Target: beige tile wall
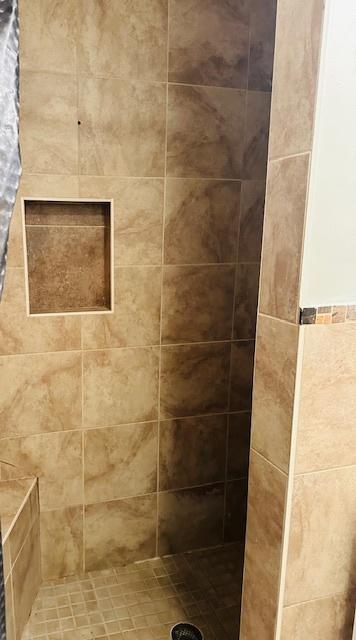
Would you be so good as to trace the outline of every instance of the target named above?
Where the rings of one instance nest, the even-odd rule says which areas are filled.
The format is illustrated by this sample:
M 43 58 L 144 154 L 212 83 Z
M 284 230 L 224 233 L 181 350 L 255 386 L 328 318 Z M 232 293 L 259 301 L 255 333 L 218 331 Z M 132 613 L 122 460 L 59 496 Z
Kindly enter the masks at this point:
M 5 296 L 0 308 L 1 346 L 0 406 L 2 446 L 12 460 L 40 476 L 43 571 L 46 578 L 170 552 L 244 538 L 244 530 L 254 336 L 263 213 L 273 47 L 275 0 L 254 0 L 249 10 L 245 0 L 153 0 L 127 3 L 66 0 L 59 7 L 55 0 L 21 1 L 21 131 L 23 170 L 19 196 L 113 198 L 115 210 L 115 313 L 110 316 L 26 318 L 21 223 L 18 201 L 11 229 L 9 264 Z

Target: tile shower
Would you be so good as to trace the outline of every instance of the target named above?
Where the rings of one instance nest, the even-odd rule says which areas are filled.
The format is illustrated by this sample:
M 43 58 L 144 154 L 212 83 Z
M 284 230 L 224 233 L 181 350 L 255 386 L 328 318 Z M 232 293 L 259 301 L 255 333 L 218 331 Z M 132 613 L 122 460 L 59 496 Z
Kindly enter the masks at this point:
M 0 308 L 0 379 L 1 457 L 39 477 L 42 575 L 47 582 L 161 556 L 244 541 L 253 361 L 266 172 L 276 0 L 147 0 L 143 3 L 88 0 L 21 0 L 20 5 L 21 32 L 21 141 L 23 174 L 11 231 L 6 289 Z M 25 256 L 21 198 L 113 200 L 114 313 L 28 317 L 26 310 L 27 264 L 30 246 Z M 49 257 L 42 256 L 43 267 L 56 292 L 56 252 L 68 247 L 68 226 L 52 225 Z M 75 253 L 87 256 L 89 227 L 76 237 Z M 88 279 L 94 284 L 103 276 L 92 259 Z M 59 300 L 69 311 L 76 311 L 72 296 Z

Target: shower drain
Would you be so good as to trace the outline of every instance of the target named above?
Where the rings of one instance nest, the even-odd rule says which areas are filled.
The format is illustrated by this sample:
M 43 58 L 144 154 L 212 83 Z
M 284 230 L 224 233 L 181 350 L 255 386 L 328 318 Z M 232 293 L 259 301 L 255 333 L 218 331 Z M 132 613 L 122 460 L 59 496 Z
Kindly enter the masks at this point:
M 179 623 L 174 626 L 171 631 L 171 640 L 204 640 L 202 632 L 195 626 L 191 624 L 187 623 Z

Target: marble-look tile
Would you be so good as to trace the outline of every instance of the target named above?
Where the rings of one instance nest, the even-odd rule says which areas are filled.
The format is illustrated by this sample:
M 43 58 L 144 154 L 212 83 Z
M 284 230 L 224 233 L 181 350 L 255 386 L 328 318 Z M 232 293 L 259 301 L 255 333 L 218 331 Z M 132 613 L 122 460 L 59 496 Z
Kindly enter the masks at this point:
M 92 571 L 106 568 L 116 565 L 121 565 L 155 556 L 156 544 L 157 494 L 150 495 L 137 497 L 91 505 L 85 507 L 85 571 Z
M 307 193 L 309 168 L 309 154 L 286 159 L 272 163 L 269 168 L 267 190 L 262 257 L 262 265 L 260 303 L 260 312 L 296 323 L 299 315 L 299 286 L 305 210 Z
M 355 610 L 355 600 L 356 592 L 351 592 L 347 594 L 340 594 L 326 598 L 320 599 L 284 608 L 281 635 L 281 640 L 320 640 L 350 640 L 352 634 Z
M 58 578 L 83 572 L 83 508 L 79 506 L 52 511 L 42 511 L 41 516 L 41 549 L 43 578 L 46 580 Z
M 11 561 L 11 565 L 14 565 L 20 552 L 33 525 L 38 521 L 39 515 L 38 485 L 37 481 L 30 494 L 24 494 L 24 502 L 12 522 L 12 526 L 7 539 L 10 547 Z M 6 578 L 6 562 L 4 563 L 5 569 L 5 580 Z
M 104 227 L 58 227 L 30 225 L 26 227 L 30 312 L 34 314 L 52 312 L 84 311 L 110 308 L 110 277 L 108 277 L 108 267 L 110 260 L 110 239 L 108 230 Z
M 182 0 L 174 0 L 170 2 L 169 25 L 169 81 L 174 82 L 201 85 L 209 85 L 242 88 L 246 88 L 247 78 L 249 40 L 248 3 L 244 0 Z
M 298 429 L 297 436 L 296 473 L 300 473 L 329 468 L 356 464 L 356 433 L 355 424 L 356 402 L 356 324 L 343 324 L 324 326 L 307 326 L 303 329 L 304 339 Z
M 140 1 L 128 2 L 112 2 L 112 0 L 105 0 L 98 3 L 97 0 L 79 0 L 79 8 L 80 24 L 78 42 L 78 64 L 79 72 L 96 77 L 120 77 L 147 80 L 166 81 L 167 75 L 167 22 L 168 4 L 167 0 L 145 0 L 144 5 Z
M 246 478 L 227 482 L 226 491 L 224 538 L 224 543 L 239 542 L 243 542 L 245 538 L 247 507 L 247 495 L 248 483 Z
M 39 480 L 40 498 L 41 508 L 46 510 L 81 503 L 83 499 L 82 480 L 82 451 L 81 440 L 82 436 L 80 431 L 50 433 L 19 438 L 3 439 L 1 443 L 1 454 L 3 458 L 10 461 L 29 475 L 37 476 Z M 54 461 L 59 461 L 60 471 L 57 466 Z
M 8 536 L 4 541 L 5 533 L 5 528 L 3 522 L 4 516 L 1 516 L 1 522 L 0 520 L 1 527 L 2 549 L 3 573 L 3 579 L 5 583 L 10 575 L 11 569 L 11 554 L 10 541 Z
M 86 427 L 106 426 L 153 420 L 157 417 L 158 385 L 158 352 L 156 348 L 131 348 L 83 352 L 83 422 Z
M 25 206 L 25 221 L 26 225 L 67 226 L 75 227 L 79 226 L 96 227 L 106 227 L 110 226 L 110 203 L 106 202 L 84 202 L 76 201 L 70 202 L 42 200 L 27 200 Z
M 77 124 L 77 95 L 75 75 L 60 75 L 43 72 L 23 71 L 21 75 L 20 106 L 20 139 L 23 171 L 30 173 L 65 174 L 76 174 L 78 165 Z
M 162 342 L 165 344 L 191 342 L 205 342 L 219 340 L 227 340 L 231 338 L 234 291 L 234 280 L 235 268 L 231 266 L 220 265 L 202 266 L 165 266 L 163 274 L 162 301 Z
M 91 503 L 156 492 L 157 484 L 157 423 L 144 423 L 127 425 L 109 428 L 93 429 L 85 432 L 84 447 L 84 457 L 85 461 L 84 480 L 85 502 Z
M 227 408 L 227 391 L 230 354 L 230 345 L 226 343 L 187 345 L 172 347 L 163 347 L 161 358 L 161 418 L 168 418 L 189 416 L 203 414 L 224 412 Z
M 16 635 L 15 622 L 13 602 L 13 586 L 11 576 L 5 583 L 5 606 L 6 628 L 6 640 L 16 640 Z
M 166 89 L 164 84 L 135 82 L 125 80 L 84 77 L 79 80 L 79 119 L 81 123 L 79 130 L 79 174 L 130 176 L 164 176 L 165 118 Z
M 219 545 L 222 541 L 224 499 L 224 487 L 223 483 L 169 492 L 159 493 L 158 554 L 162 555 L 200 548 L 212 545 Z
M 299 329 L 297 325 L 293 325 L 271 318 L 260 315 L 258 321 L 256 356 L 254 384 L 254 395 L 252 419 L 252 446 L 266 458 L 282 470 L 288 472 L 290 460 L 290 451 L 294 402 L 296 368 L 298 352 L 298 343 Z
M 17 640 L 21 639 L 24 628 L 29 618 L 32 606 L 36 597 L 41 581 L 40 539 L 39 522 L 32 527 L 28 535 L 12 571 L 14 609 L 14 613 L 16 628 L 16 636 Z
M 242 412 L 244 413 L 231 414 L 229 417 L 228 442 L 227 471 L 227 478 L 231 480 L 248 476 L 248 472 L 249 457 L 250 447 L 251 416 L 250 412 Z
M 31 0 L 31 2 L 20 2 L 19 9 L 21 28 L 21 36 L 20 59 L 21 70 L 41 71 L 72 74 L 76 73 L 77 19 L 77 0 L 63 0 L 59 3 L 55 0 Z
M 273 92 L 270 145 L 269 151 L 270 157 L 281 157 L 310 150 L 312 141 L 315 99 L 317 85 L 319 62 L 319 54 L 324 8 L 324 0 L 311 0 L 302 4 L 299 0 L 279 0 L 278 4 L 276 38 L 273 85 Z
M 160 422 L 160 466 L 159 470 L 160 490 L 177 489 L 221 481 L 225 479 L 227 416 L 213 416 L 166 421 Z
M 265 191 L 266 186 L 264 181 L 245 181 L 242 183 L 241 202 L 240 227 L 239 231 L 238 258 L 238 262 L 259 262 L 261 254 L 263 225 L 264 217 Z
M 167 175 L 173 177 L 190 177 L 241 178 L 243 147 L 243 138 L 245 103 L 245 92 L 239 90 L 210 87 L 197 87 L 174 85 L 170 85 L 168 95 L 168 129 L 167 152 Z
M 234 262 L 236 254 L 240 204 L 241 183 L 229 181 L 182 179 L 168 178 L 167 183 L 165 221 L 165 235 L 164 260 L 166 264 L 189 264 Z
M 271 91 L 272 87 L 272 77 L 275 39 L 276 19 L 277 0 L 250 0 L 250 38 L 249 69 L 248 88 L 254 90 Z
M 271 97 L 269 93 L 263 92 L 247 91 L 246 114 L 246 125 L 244 149 L 243 160 L 243 178 L 250 180 L 264 180 L 266 176 L 268 147 Z
M 49 351 L 58 351 L 79 349 L 81 345 L 80 328 L 80 317 L 48 317 L 28 318 L 26 311 L 25 288 L 25 277 L 23 268 L 7 268 L 3 298 L 0 305 L 0 332 L 1 336 L 0 349 L 0 354 L 5 355 L 27 353 L 37 353 Z
M 240 636 L 241 640 L 249 640 L 254 637 L 260 640 L 271 640 L 274 636 L 280 579 L 281 557 L 285 503 L 287 477 L 256 453 L 252 451 L 250 464 L 248 508 L 244 576 Z
M 162 179 L 144 179 L 80 176 L 79 185 L 81 197 L 108 198 L 114 198 L 114 257 L 115 265 L 160 265 L 162 260 L 162 232 L 164 189 L 164 183 Z
M 83 349 L 98 349 L 115 347 L 155 345 L 159 344 L 160 330 L 161 280 L 161 267 L 122 267 L 114 269 L 114 313 L 105 315 L 87 315 L 82 317 Z
M 253 375 L 255 340 L 245 340 L 236 342 L 232 344 L 231 355 L 230 408 L 231 411 L 241 411 L 248 410 L 251 408 Z
M 285 601 L 286 605 L 345 592 L 356 585 L 355 529 L 356 525 L 355 493 L 356 479 L 356 465 L 333 470 L 323 471 L 296 477 L 294 484 L 286 577 Z M 321 541 L 325 552 L 320 556 Z
M 257 308 L 259 288 L 259 276 L 260 268 L 259 264 L 250 264 L 239 263 L 236 275 L 236 293 L 234 319 L 234 339 L 254 339 L 256 330 Z
M 81 358 L 80 353 L 70 353 L 61 352 L 57 353 L 32 355 L 4 356 L 0 358 L 0 397 L 1 437 L 28 435 L 36 433 L 65 430 L 77 427 L 81 424 Z

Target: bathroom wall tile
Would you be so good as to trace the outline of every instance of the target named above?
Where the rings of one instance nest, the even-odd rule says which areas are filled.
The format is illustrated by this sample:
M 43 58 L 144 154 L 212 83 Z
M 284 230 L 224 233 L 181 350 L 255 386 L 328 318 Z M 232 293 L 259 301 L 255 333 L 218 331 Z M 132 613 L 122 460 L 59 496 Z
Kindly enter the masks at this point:
M 227 431 L 227 416 L 211 416 L 209 417 L 189 418 L 181 420 L 163 421 L 160 424 L 160 462 L 159 477 L 161 490 L 176 489 L 221 481 L 225 480 L 226 439 Z
M 214 545 L 220 544 L 222 540 L 224 498 L 223 483 L 159 494 L 159 509 L 158 554 L 162 555 Z
M 83 499 L 82 476 L 82 453 L 81 440 L 82 436 L 80 431 L 51 433 L 18 438 L 5 439 L 1 441 L 1 447 L 2 457 L 22 469 L 24 473 L 39 477 L 39 485 L 41 509 L 47 510 L 82 503 Z M 60 473 L 58 469 L 58 465 L 54 463 L 55 459 L 60 465 Z
M 31 0 L 31 2 L 20 2 L 19 9 L 21 28 L 20 64 L 22 70 L 40 71 L 75 74 L 76 68 L 77 9 L 76 0 L 63 0 L 60 4 L 54 0 Z
M 230 480 L 248 476 L 248 470 L 250 446 L 251 416 L 250 412 L 242 412 L 244 413 L 231 414 L 229 417 L 228 440 L 227 475 Z
M 279 584 L 286 487 L 287 477 L 252 450 L 250 466 L 247 527 L 242 607 L 242 615 L 240 636 L 242 640 L 247 640 L 253 637 L 263 640 L 269 640 L 273 638 L 276 618 Z
M 243 146 L 243 132 L 245 101 L 245 92 L 231 89 L 170 85 L 168 99 L 167 176 L 183 177 L 241 178 Z
M 114 299 L 114 314 L 100 315 L 87 315 L 82 317 L 83 341 L 84 349 L 97 349 L 114 347 L 154 345 L 159 343 L 160 329 L 161 281 L 161 267 L 122 267 L 114 269 L 114 284 L 115 288 Z
M 236 295 L 234 319 L 234 339 L 254 339 L 256 328 L 257 309 L 259 286 L 259 276 L 260 268 L 259 264 L 246 264 L 242 263 L 238 265 L 236 276 Z
M 3 515 L 0 522 L 2 529 L 1 528 L 2 542 L 2 550 L 3 572 L 3 576 L 4 582 L 6 582 L 11 572 L 11 550 L 9 536 L 4 540 L 5 536 L 4 517 Z
M 77 427 L 81 424 L 81 354 L 73 352 L 69 353 L 60 352 L 51 354 L 6 356 L 0 358 L 0 395 L 1 437 L 15 436 L 54 431 L 60 431 Z
M 305 211 L 308 181 L 309 165 L 309 154 L 274 162 L 270 166 L 268 176 L 266 208 L 262 256 L 262 266 L 260 304 L 260 312 L 296 323 L 299 315 L 299 285 Z
M 212 344 L 187 345 L 172 347 L 162 347 L 161 366 L 161 418 L 181 417 L 202 414 L 224 412 L 227 408 L 227 386 L 230 356 L 230 347 L 228 343 L 222 343 Z M 209 394 L 205 393 L 209 388 Z
M 239 232 L 238 259 L 239 262 L 259 262 L 261 254 L 263 225 L 264 217 L 265 185 L 265 181 L 244 181 L 242 184 L 240 226 Z
M 234 266 L 216 265 L 210 266 L 165 266 L 163 274 L 162 305 L 162 342 L 167 344 L 184 342 L 226 340 L 231 338 L 234 290 L 234 280 L 235 270 Z
M 165 264 L 188 264 L 234 262 L 236 253 L 240 202 L 241 183 L 228 181 L 183 179 L 172 179 L 168 178 L 167 183 L 165 221 L 165 237 L 164 258 Z
M 21 85 L 20 98 L 21 102 L 20 137 L 22 162 L 23 170 L 30 173 L 70 174 L 76 174 L 78 161 L 77 134 L 77 93 L 75 76 L 41 72 L 23 71 L 21 77 Z
M 355 499 L 356 465 L 332 470 L 324 471 L 296 477 L 294 485 L 286 580 L 285 603 L 286 605 L 344 592 L 356 586 L 356 559 L 354 550 L 356 519 Z M 323 549 L 328 550 L 320 560 L 320 545 L 322 539 Z
M 25 225 L 67 226 L 110 227 L 110 203 L 106 202 L 82 202 L 76 201 L 70 202 L 56 201 L 29 200 L 26 202 Z
M 40 541 L 39 522 L 32 528 L 13 568 L 12 575 L 14 607 L 14 615 L 15 619 L 17 640 L 21 638 L 22 633 L 30 615 L 31 609 L 39 588 L 41 581 Z
M 16 640 L 16 635 L 14 614 L 13 599 L 13 588 L 12 579 L 10 576 L 5 583 L 5 592 L 6 630 L 6 640 Z
M 110 253 L 109 248 L 109 233 L 104 227 L 89 227 L 84 229 L 80 227 L 46 227 L 31 225 L 26 227 L 30 308 L 31 313 L 60 312 L 110 308 L 110 293 L 107 273 Z
M 82 506 L 78 506 L 52 511 L 42 511 L 41 516 L 41 545 L 43 578 L 46 580 L 83 572 L 83 510 Z
M 230 386 L 231 390 L 230 403 L 230 411 L 242 411 L 251 409 L 254 354 L 255 345 L 254 340 L 245 340 L 233 343 L 231 353 L 231 377 Z
M 263 92 L 247 91 L 246 116 L 246 126 L 245 141 L 243 159 L 243 174 L 245 179 L 265 180 L 266 175 L 268 147 L 270 110 L 271 97 L 269 93 Z
M 254 384 L 254 397 L 252 419 L 252 446 L 266 458 L 282 470 L 288 473 L 290 458 L 290 452 L 295 386 L 296 367 L 298 351 L 298 340 L 299 330 L 298 326 L 285 323 L 278 320 L 260 315 L 258 321 L 256 358 Z
M 154 420 L 157 416 L 158 384 L 158 351 L 154 348 L 127 348 L 123 349 L 83 352 L 83 378 L 84 396 L 83 401 L 84 423 L 87 427 L 116 425 L 134 422 Z
M 250 3 L 250 47 L 248 87 L 253 90 L 270 91 L 272 87 L 272 78 L 275 36 L 277 0 L 252 0 Z
M 0 350 L 1 355 L 55 351 L 79 349 L 81 345 L 80 329 L 80 317 L 49 317 L 29 318 L 26 312 L 25 289 L 25 277 L 23 269 L 7 268 L 4 292 L 0 307 L 0 331 L 1 335 Z
M 164 182 L 160 179 L 142 179 L 103 177 L 91 177 L 79 176 L 80 193 L 81 197 L 114 198 L 114 257 L 115 265 L 138 265 L 143 264 L 160 265 L 162 260 L 162 231 L 164 188 Z
M 227 482 L 226 487 L 225 519 L 224 536 L 224 542 L 226 543 L 238 541 L 239 542 L 243 542 L 245 538 L 247 507 L 247 492 L 248 484 L 246 478 Z
M 138 2 L 113 2 L 109 0 L 99 3 L 95 0 L 80 0 L 79 4 L 80 26 L 78 42 L 78 64 L 79 72 L 92 75 L 96 77 L 122 77 L 149 80 L 165 81 L 167 76 L 167 0 L 146 0 L 145 4 Z
M 79 130 L 79 174 L 130 176 L 164 176 L 165 118 L 166 89 L 164 84 L 135 82 L 112 79 L 99 79 L 81 76 L 79 83 L 79 119 L 81 123 Z
M 155 556 L 156 539 L 157 499 L 156 494 L 149 495 L 90 505 L 85 508 L 85 571 L 91 571 L 107 568 L 117 564 L 121 565 Z
M 106 500 L 114 500 L 119 498 L 154 492 L 157 487 L 157 423 L 145 423 L 109 428 L 93 429 L 85 432 L 84 449 L 85 462 L 84 481 L 85 503 L 93 503 Z
M 348 594 L 341 594 L 288 607 L 283 610 L 283 618 L 281 636 L 281 640 L 289 640 L 291 637 L 294 640 L 349 640 L 352 635 L 355 607 L 355 600 L 356 592 L 351 592 Z
M 170 3 L 169 66 L 169 82 L 181 82 L 189 84 L 223 86 L 241 88 L 245 88 L 247 79 L 249 30 L 248 17 L 248 6 L 246 0 L 222 0 L 218 3 L 211 0 L 174 0 Z
M 30 495 L 23 494 L 23 500 L 25 500 L 16 515 L 15 520 L 12 517 L 12 527 L 7 539 L 10 547 L 11 560 L 11 564 L 14 565 L 21 550 L 32 527 L 39 518 L 38 485 L 36 484 Z M 6 580 L 6 560 L 4 563 L 5 567 L 4 576 Z M 31 496 L 34 492 L 35 497 Z
M 343 325 L 315 326 L 308 326 L 303 329 L 304 337 L 304 346 L 301 379 L 301 391 L 297 440 L 296 473 L 300 473 L 334 467 L 356 464 L 356 434 L 355 423 L 356 401 L 356 324 L 344 324 Z
M 272 113 L 270 146 L 269 153 L 271 157 L 280 157 L 311 150 L 313 128 L 314 109 L 319 63 L 319 54 L 324 7 L 324 0 L 312 0 L 303 4 L 297 0 L 280 0 L 278 4 L 275 57 L 274 68 Z

